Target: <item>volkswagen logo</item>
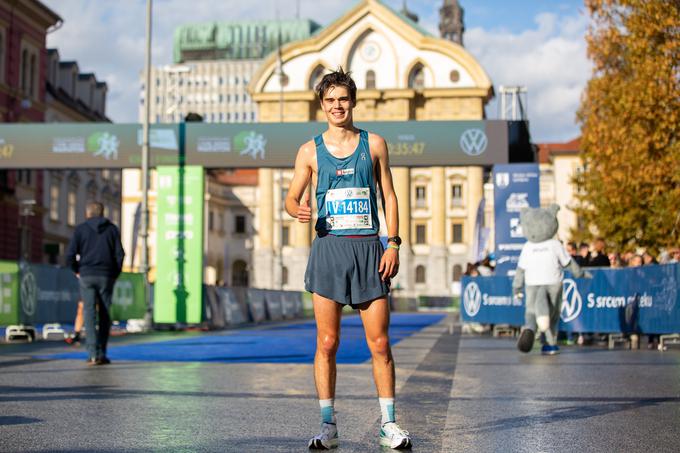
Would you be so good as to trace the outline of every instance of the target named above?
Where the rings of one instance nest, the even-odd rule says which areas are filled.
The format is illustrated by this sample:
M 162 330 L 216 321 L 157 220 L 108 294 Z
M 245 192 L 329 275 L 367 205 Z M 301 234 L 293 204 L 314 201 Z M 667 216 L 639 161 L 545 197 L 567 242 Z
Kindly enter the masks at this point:
M 462 133 L 460 140 L 460 146 L 465 153 L 470 156 L 479 156 L 486 150 L 488 143 L 487 137 L 484 131 L 480 129 L 467 129 Z
M 564 279 L 563 284 L 563 299 L 561 311 L 561 319 L 565 322 L 570 322 L 577 318 L 580 314 L 582 309 L 582 298 L 578 291 L 575 280 L 569 279 Z
M 470 282 L 465 288 L 463 295 L 463 302 L 466 313 L 471 317 L 474 317 L 478 313 L 481 306 L 481 292 L 479 286 L 474 282 Z
M 22 309 L 26 315 L 30 317 L 35 314 L 37 294 L 37 287 L 35 277 L 29 270 L 25 270 L 23 273 L 20 292 Z

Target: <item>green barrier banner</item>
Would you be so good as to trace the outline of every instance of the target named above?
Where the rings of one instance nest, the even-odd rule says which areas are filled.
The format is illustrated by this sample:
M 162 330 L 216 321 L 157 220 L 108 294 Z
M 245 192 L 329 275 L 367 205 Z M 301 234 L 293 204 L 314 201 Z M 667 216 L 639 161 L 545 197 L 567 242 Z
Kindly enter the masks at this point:
M 19 283 L 19 268 L 17 262 L 0 261 L 0 325 L 10 325 L 19 323 L 19 295 L 18 291 Z
M 121 273 L 116 282 L 114 287 L 111 314 L 112 319 L 118 321 L 123 320 L 144 318 L 146 311 L 144 280 L 144 275 L 135 273 Z
M 162 324 L 172 324 L 179 323 L 196 324 L 202 322 L 203 241 L 204 169 L 198 166 L 176 167 L 158 166 L 157 229 L 156 283 L 154 294 L 154 322 Z
M 299 146 L 327 129 L 326 123 L 318 122 L 299 123 L 233 123 L 225 124 L 209 123 L 154 124 L 150 130 L 150 162 L 151 166 L 185 164 L 216 168 L 292 168 Z M 136 124 L 84 123 L 70 124 L 50 124 L 0 125 L 0 168 L 122 168 L 139 167 L 141 161 L 142 127 Z M 466 121 L 382 121 L 357 123 L 358 127 L 383 136 L 389 145 L 391 165 L 412 167 L 425 166 L 488 165 L 510 162 L 509 136 L 512 123 L 499 120 Z M 180 128 L 186 128 L 186 139 L 180 132 Z

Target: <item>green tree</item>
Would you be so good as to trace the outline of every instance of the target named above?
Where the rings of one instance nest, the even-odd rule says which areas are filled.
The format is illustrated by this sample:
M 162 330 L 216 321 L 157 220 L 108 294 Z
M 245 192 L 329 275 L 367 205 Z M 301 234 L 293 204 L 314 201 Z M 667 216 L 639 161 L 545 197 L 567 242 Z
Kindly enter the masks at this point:
M 582 127 L 581 147 L 584 170 L 575 181 L 580 190 L 580 207 L 576 209 L 582 225 L 595 227 L 589 231 L 583 228 L 572 233 L 581 238 L 594 234 L 601 236 L 622 251 L 641 246 L 656 250 L 662 247 L 677 246 L 680 242 L 680 6 L 679 0 L 586 0 L 586 7 L 593 18 L 587 34 L 588 54 L 593 63 L 593 74 L 587 85 L 577 117 Z

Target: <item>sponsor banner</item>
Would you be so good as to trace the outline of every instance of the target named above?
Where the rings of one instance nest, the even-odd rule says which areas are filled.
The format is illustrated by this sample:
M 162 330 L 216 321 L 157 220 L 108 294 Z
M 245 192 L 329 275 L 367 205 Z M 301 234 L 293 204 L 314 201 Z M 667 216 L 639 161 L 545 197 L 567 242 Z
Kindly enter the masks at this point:
M 136 273 L 121 273 L 114 285 L 111 311 L 112 320 L 144 319 L 147 309 L 145 299 L 144 275 Z
M 303 308 L 302 293 L 295 291 L 284 291 L 282 296 L 283 308 L 283 314 L 284 318 L 288 319 L 295 318 L 302 316 L 303 312 Z
M 60 123 L 56 124 L 24 124 L 0 125 L 0 168 L 116 168 L 139 167 L 141 163 L 142 131 L 141 125 L 133 124 L 87 123 Z M 150 126 L 150 165 L 171 165 L 180 163 L 178 127 L 173 124 L 158 124 Z
M 19 315 L 20 311 L 19 302 L 19 268 L 16 262 L 0 261 L 0 325 L 11 325 L 19 323 Z
M 265 301 L 267 316 L 268 320 L 276 320 L 274 321 L 282 320 L 284 316 L 283 307 L 283 295 L 282 291 L 272 290 L 266 290 L 265 295 Z
M 383 136 L 388 143 L 391 165 L 397 166 L 480 165 L 508 162 L 508 122 L 488 119 L 487 121 L 422 121 L 357 123 L 357 126 Z M 307 122 L 303 123 L 267 123 L 221 124 L 187 123 L 187 164 L 202 165 L 206 167 L 292 167 L 297 151 L 302 144 L 325 130 L 326 123 Z
M 190 166 L 170 167 L 162 166 L 158 168 L 157 223 L 157 239 L 162 246 L 157 247 L 157 277 L 154 302 L 154 322 L 162 324 L 171 324 L 180 323 L 197 324 L 203 321 L 202 299 L 203 269 L 203 212 L 204 172 L 202 167 Z
M 523 234 L 520 223 L 520 211 L 526 207 L 540 207 L 539 184 L 540 171 L 538 164 L 511 164 L 507 165 L 494 165 L 493 170 L 494 199 L 496 275 L 510 275 L 514 274 L 522 247 L 526 240 Z
M 265 290 L 248 288 L 247 293 L 247 302 L 249 314 L 251 321 L 257 323 L 261 322 L 266 320 L 265 294 Z
M 224 319 L 227 325 L 238 325 L 247 322 L 246 317 L 232 289 L 223 287 L 216 287 L 215 289 L 219 302 L 223 308 L 224 314 Z
M 80 297 L 80 292 L 78 280 L 70 269 L 56 267 L 51 265 L 20 263 L 20 282 L 19 297 L 21 310 L 20 315 L 20 323 L 32 325 L 50 323 L 73 323 L 77 312 L 77 304 Z
M 588 269 L 594 276 L 590 279 L 574 279 L 567 274 L 563 284 L 560 330 L 570 332 L 616 332 L 639 331 L 643 333 L 663 334 L 680 332 L 680 264 L 667 264 L 621 269 Z M 511 290 L 512 278 L 505 276 L 487 277 L 463 277 L 463 291 L 461 305 L 461 316 L 464 321 L 486 323 L 506 323 L 517 326 L 524 324 L 524 300 L 513 300 Z
M 19 267 L 17 306 L 19 310 L 18 322 L 32 325 L 50 323 L 73 324 L 77 310 L 77 304 L 80 299 L 80 289 L 78 280 L 70 269 L 41 264 L 30 264 L 22 263 Z M 122 273 L 117 280 L 113 292 L 111 311 L 112 320 L 125 320 L 133 318 L 143 318 L 146 310 L 143 279 L 143 274 Z M 0 324 L 5 322 L 0 319 Z
M 473 277 L 463 276 L 460 307 L 461 319 L 466 322 L 475 322 L 487 324 L 495 324 L 504 323 L 516 326 L 524 325 L 524 304 L 522 299 L 512 298 L 512 279 L 508 277 L 497 276 L 487 277 Z
M 318 122 L 299 123 L 232 123 L 228 124 L 186 123 L 186 141 L 179 135 L 179 124 L 153 124 L 150 130 L 150 166 L 175 165 L 182 162 L 207 167 L 261 168 L 266 167 L 292 167 L 299 147 L 326 129 L 326 124 Z M 24 124 L 0 125 L 0 168 L 121 168 L 138 167 L 141 163 L 142 127 L 137 124 L 85 123 L 61 123 L 57 124 Z M 391 165 L 396 166 L 487 165 L 509 162 L 508 133 L 511 123 L 499 120 L 480 121 L 447 121 L 363 122 L 357 126 L 383 136 L 389 145 Z

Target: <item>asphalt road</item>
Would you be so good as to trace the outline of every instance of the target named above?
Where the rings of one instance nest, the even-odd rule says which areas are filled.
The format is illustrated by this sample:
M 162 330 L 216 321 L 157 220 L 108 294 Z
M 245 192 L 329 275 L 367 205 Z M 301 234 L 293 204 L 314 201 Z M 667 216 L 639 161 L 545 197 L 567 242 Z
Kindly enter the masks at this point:
M 318 430 L 319 415 L 310 362 L 300 359 L 275 363 L 256 361 L 207 360 L 162 361 L 115 359 L 118 348 L 148 347 L 149 342 L 165 351 L 188 339 L 196 340 L 194 348 L 202 348 L 207 340 L 232 346 L 235 340 L 258 335 L 283 343 L 309 326 L 298 322 L 218 333 L 127 337 L 114 339 L 110 352 L 112 365 L 88 368 L 82 359 L 57 359 L 55 354 L 68 351 L 63 344 L 0 345 L 0 452 L 304 452 L 309 438 Z M 397 415 L 399 423 L 413 434 L 414 452 L 680 452 L 680 351 L 634 351 L 568 347 L 559 356 L 520 355 L 511 339 L 461 335 L 460 328 L 447 317 L 435 324 L 415 327 L 393 347 L 397 370 Z M 338 452 L 382 452 L 377 440 L 380 413 L 371 376 L 370 361 L 339 364 L 336 404 L 340 441 Z M 178 360 L 187 357 L 178 351 Z

